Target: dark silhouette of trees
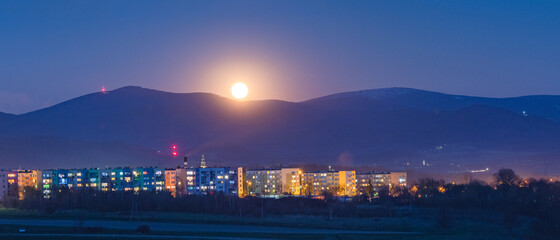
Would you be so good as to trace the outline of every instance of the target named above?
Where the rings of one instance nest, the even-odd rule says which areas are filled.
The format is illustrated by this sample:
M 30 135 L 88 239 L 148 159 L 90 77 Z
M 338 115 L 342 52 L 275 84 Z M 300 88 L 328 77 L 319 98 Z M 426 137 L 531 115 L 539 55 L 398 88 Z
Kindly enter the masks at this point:
M 516 176 L 515 170 L 502 168 L 498 172 L 494 174 L 494 178 L 496 186 L 499 191 L 506 192 L 511 190 L 520 184 L 521 180 L 521 179 L 517 174 Z
M 418 190 L 417 194 L 424 198 L 428 198 L 436 196 L 440 194 L 440 187 L 441 187 L 445 184 L 445 180 L 438 180 L 431 178 L 424 178 L 419 180 L 417 186 Z

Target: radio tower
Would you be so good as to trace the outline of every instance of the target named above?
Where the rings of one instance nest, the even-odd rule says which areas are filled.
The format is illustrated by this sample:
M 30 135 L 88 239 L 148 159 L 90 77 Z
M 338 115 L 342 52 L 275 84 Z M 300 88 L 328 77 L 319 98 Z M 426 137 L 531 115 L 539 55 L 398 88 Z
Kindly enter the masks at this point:
M 202 168 L 206 168 L 206 164 L 204 154 L 202 154 L 201 162 L 200 167 Z

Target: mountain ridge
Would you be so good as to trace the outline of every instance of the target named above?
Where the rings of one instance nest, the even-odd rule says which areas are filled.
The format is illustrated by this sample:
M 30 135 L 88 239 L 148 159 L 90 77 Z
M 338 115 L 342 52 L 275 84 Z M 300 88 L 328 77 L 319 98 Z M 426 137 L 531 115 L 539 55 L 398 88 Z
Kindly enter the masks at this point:
M 372 99 L 382 99 L 386 101 L 391 101 L 393 105 L 400 107 L 417 109 L 430 111 L 447 110 L 455 110 L 475 104 L 479 104 L 493 106 L 510 110 L 519 114 L 534 114 L 560 123 L 560 95 L 531 95 L 515 97 L 499 98 L 495 98 L 448 94 L 410 88 L 382 88 L 380 89 L 371 89 L 339 93 L 309 100 L 306 102 L 314 102 L 332 99 L 354 97 L 355 96 Z
M 204 152 L 209 161 L 232 166 L 241 165 L 251 166 L 285 164 L 317 164 L 382 166 L 393 169 L 417 169 L 444 172 L 494 167 L 499 163 L 514 166 L 535 162 L 527 171 L 541 173 L 560 172 L 556 157 L 560 155 L 557 148 L 560 144 L 560 123 L 546 116 L 555 116 L 551 108 L 555 103 L 553 98 L 544 108 L 528 108 L 531 104 L 516 106 L 516 101 L 528 100 L 524 98 L 504 103 L 473 97 L 457 98 L 453 95 L 405 88 L 342 93 L 336 97 L 328 96 L 301 102 L 272 100 L 239 101 L 207 93 L 171 93 L 138 87 L 124 87 L 113 91 L 91 93 L 44 109 L 10 117 L 0 125 L 0 141 L 7 143 L 0 151 L 0 163 L 10 168 L 13 161 L 29 167 L 65 167 L 61 159 L 72 162 L 72 166 L 114 163 L 148 166 L 156 162 L 170 167 L 180 164 L 180 160 L 171 157 L 169 147 L 173 144 L 180 146 L 179 154 L 197 158 Z M 533 109 L 524 114 L 516 110 L 522 107 Z M 423 161 L 431 161 L 430 168 L 419 165 Z M 40 145 L 31 152 L 27 143 Z M 505 157 L 517 160 L 503 163 Z M 67 151 L 68 148 L 82 151 Z M 90 144 L 95 151 L 89 151 Z

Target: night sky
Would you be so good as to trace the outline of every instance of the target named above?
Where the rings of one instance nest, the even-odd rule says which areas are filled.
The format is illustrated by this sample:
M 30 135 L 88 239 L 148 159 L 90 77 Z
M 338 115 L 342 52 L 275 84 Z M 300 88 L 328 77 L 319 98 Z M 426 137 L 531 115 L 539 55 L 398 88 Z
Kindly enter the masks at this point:
M 173 92 L 210 92 L 229 97 L 229 88 L 236 81 L 246 82 L 250 89 L 249 99 L 276 99 L 299 101 L 343 91 L 388 87 L 410 87 L 456 94 L 503 97 L 537 94 L 560 94 L 560 1 L 291 1 L 76 1 L 0 1 L 0 112 L 22 113 L 49 106 L 74 97 L 100 90 L 103 85 L 109 90 L 129 85 L 133 85 Z

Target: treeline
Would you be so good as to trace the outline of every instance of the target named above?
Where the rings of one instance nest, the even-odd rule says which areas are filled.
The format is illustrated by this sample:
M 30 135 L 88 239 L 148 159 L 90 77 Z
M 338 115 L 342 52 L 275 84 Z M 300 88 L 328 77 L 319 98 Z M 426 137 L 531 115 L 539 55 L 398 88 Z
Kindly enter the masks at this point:
M 86 189 L 77 191 L 73 189 L 63 188 L 54 190 L 49 198 L 44 198 L 40 191 L 28 188 L 24 200 L 4 199 L 3 206 L 9 208 L 16 208 L 24 210 L 38 210 L 49 215 L 62 210 L 73 210 L 77 209 L 98 212 L 128 212 L 132 211 L 143 212 L 176 212 L 221 214 L 239 216 L 261 217 L 271 215 L 279 216 L 284 215 L 329 215 L 329 208 L 334 209 L 337 204 L 336 211 L 347 211 L 352 206 L 333 199 L 328 201 L 303 197 L 288 197 L 277 199 L 252 197 L 238 198 L 237 196 L 227 195 L 220 193 L 208 195 L 193 195 L 174 197 L 169 192 L 153 192 L 143 191 L 135 193 L 131 191 L 110 191 L 106 192 Z M 349 215 L 345 214 L 335 214 L 340 217 Z
M 555 182 L 545 179 L 521 179 L 512 169 L 501 169 L 493 175 L 494 181 L 489 184 L 475 180 L 468 184 L 446 184 L 443 180 L 425 179 L 420 179 L 417 184 L 407 191 L 412 197 L 413 205 L 422 208 L 458 209 L 487 210 L 501 214 L 503 225 L 511 231 L 519 225 L 520 216 L 531 217 L 535 219 L 531 225 L 534 239 L 556 239 L 560 234 L 560 182 Z

